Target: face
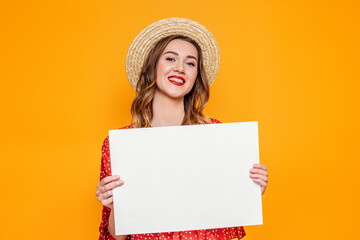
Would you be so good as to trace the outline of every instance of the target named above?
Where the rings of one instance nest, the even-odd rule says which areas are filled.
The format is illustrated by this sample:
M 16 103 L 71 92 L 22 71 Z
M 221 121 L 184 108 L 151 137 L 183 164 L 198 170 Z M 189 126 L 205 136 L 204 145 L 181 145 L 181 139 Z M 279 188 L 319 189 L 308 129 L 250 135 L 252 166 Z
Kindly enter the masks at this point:
M 174 99 L 182 99 L 186 94 L 190 92 L 195 82 L 197 76 L 198 62 L 198 54 L 197 50 L 195 46 L 189 42 L 179 39 L 174 39 L 167 45 L 163 52 L 158 61 L 157 70 L 157 77 L 156 81 L 157 87 L 157 93 L 163 94 L 165 96 Z

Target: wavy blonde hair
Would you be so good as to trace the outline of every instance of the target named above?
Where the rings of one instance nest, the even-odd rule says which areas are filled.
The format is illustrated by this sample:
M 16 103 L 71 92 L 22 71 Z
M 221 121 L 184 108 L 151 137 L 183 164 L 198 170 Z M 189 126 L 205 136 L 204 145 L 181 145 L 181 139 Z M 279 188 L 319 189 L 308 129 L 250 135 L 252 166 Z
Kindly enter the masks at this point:
M 134 124 L 136 128 L 151 127 L 151 123 L 153 116 L 152 102 L 157 88 L 156 83 L 157 73 L 157 65 L 160 57 L 168 44 L 175 39 L 180 39 L 189 42 L 195 46 L 197 50 L 199 58 L 198 70 L 198 74 L 193 87 L 191 91 L 184 96 L 184 107 L 185 113 L 182 125 L 202 124 L 211 123 L 210 119 L 202 113 L 203 110 L 209 98 L 209 85 L 202 59 L 202 54 L 200 46 L 193 40 L 191 38 L 179 35 L 173 35 L 162 39 L 155 45 L 149 53 L 142 67 L 136 89 L 137 95 L 134 100 L 131 107 L 131 112 Z

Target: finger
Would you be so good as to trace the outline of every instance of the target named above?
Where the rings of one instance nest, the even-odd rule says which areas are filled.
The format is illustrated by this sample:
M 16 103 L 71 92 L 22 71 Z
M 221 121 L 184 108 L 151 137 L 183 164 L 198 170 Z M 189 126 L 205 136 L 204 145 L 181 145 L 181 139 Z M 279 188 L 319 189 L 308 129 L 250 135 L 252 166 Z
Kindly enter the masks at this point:
M 122 180 L 118 180 L 120 181 L 114 181 L 109 183 L 105 185 L 100 188 L 100 192 L 103 193 L 107 191 L 112 190 L 116 187 L 120 186 L 124 184 L 124 181 Z
M 268 177 L 260 174 L 250 174 L 250 177 L 253 179 L 260 179 L 266 182 L 268 181 Z
M 105 199 L 101 201 L 102 205 L 106 207 L 110 207 L 108 206 L 111 205 L 113 202 L 113 197 L 112 197 Z
M 109 191 L 107 191 L 98 195 L 98 199 L 101 203 L 101 201 L 113 196 L 113 191 L 111 190 Z
M 113 196 L 113 191 L 111 190 L 109 191 L 107 191 L 103 193 L 98 195 L 98 199 L 101 203 L 101 201 Z
M 253 164 L 253 167 L 256 168 L 263 169 L 261 170 L 267 171 L 267 167 L 265 165 L 258 163 Z
M 249 173 L 263 175 L 265 176 L 268 176 L 268 172 L 264 170 L 255 168 L 251 168 L 249 171 L 251 172 Z
M 102 179 L 100 182 L 101 185 L 104 185 L 112 181 L 115 181 L 120 179 L 120 176 L 118 175 L 111 175 L 113 176 L 108 176 Z
M 108 191 L 102 194 L 103 199 L 106 199 L 113 196 L 113 191 L 111 190 Z
M 268 184 L 264 181 L 260 179 L 253 179 L 254 182 L 259 184 L 260 186 L 265 188 L 267 185 Z
M 110 182 L 112 181 L 119 180 L 120 178 L 120 176 L 118 175 L 111 175 L 113 176 L 108 176 L 104 178 L 99 182 L 98 187 L 99 188 L 104 185 L 105 185 Z

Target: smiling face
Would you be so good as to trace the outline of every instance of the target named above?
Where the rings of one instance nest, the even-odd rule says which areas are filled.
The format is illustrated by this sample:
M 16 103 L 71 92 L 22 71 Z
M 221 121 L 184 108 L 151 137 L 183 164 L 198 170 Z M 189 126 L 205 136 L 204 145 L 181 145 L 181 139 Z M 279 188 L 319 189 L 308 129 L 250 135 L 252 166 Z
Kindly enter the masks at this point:
M 156 77 L 157 93 L 173 99 L 184 98 L 185 95 L 190 92 L 194 84 L 197 77 L 198 71 L 198 60 L 199 56 L 196 48 L 193 44 L 187 41 L 179 39 L 174 39 L 167 45 L 160 57 L 158 61 L 156 72 Z

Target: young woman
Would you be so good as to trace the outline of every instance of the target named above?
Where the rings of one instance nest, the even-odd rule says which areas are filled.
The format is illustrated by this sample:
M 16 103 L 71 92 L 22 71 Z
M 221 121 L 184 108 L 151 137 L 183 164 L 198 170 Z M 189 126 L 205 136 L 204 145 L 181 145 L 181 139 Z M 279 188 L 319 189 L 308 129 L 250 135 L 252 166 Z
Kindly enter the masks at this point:
M 214 38 L 208 30 L 198 23 L 187 19 L 177 18 L 171 18 L 159 21 L 145 28 L 135 39 L 130 48 L 127 58 L 127 74 L 133 88 L 137 91 L 137 95 L 132 104 L 131 109 L 134 123 L 124 128 L 131 128 L 173 126 L 196 124 L 210 124 L 221 123 L 217 120 L 209 118 L 202 113 L 209 96 L 209 87 L 216 77 L 219 65 L 219 52 Z M 111 175 L 109 144 L 109 138 L 105 138 L 102 149 L 101 180 L 98 185 L 96 194 L 103 207 L 103 214 L 100 229 L 100 239 L 122 239 L 129 238 L 139 240 L 166 240 L 170 239 L 179 240 L 208 240 L 240 238 L 246 236 L 243 227 L 164 233 L 142 234 L 127 236 L 115 236 L 114 225 L 112 189 L 125 183 L 119 176 Z M 250 171 L 250 177 L 261 186 L 262 195 L 267 187 L 267 171 L 265 166 L 261 164 L 255 164 Z

